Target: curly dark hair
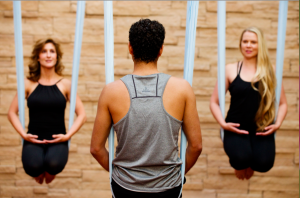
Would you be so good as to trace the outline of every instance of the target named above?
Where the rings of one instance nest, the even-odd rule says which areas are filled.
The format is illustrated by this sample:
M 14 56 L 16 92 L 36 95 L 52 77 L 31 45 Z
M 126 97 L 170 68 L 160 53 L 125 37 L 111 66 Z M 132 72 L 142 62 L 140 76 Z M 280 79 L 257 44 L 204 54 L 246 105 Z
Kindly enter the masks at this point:
M 34 44 L 31 56 L 30 58 L 31 60 L 28 66 L 29 66 L 29 74 L 26 78 L 30 80 L 36 82 L 39 80 L 40 76 L 40 64 L 38 60 L 39 58 L 39 54 L 42 50 L 44 46 L 48 43 L 52 43 L 55 47 L 57 55 L 57 61 L 55 67 L 55 72 L 60 75 L 62 75 L 62 71 L 64 68 L 64 66 L 61 61 L 63 53 L 62 52 L 59 43 L 54 40 L 54 39 L 49 38 L 45 40 L 39 40 Z
M 158 54 L 164 42 L 165 36 L 165 29 L 162 24 L 155 20 L 151 21 L 150 19 L 140 19 L 140 20 L 133 24 L 130 29 L 129 32 L 129 41 L 133 49 L 133 57 L 135 61 L 142 61 L 147 63 L 157 61 L 158 57 Z

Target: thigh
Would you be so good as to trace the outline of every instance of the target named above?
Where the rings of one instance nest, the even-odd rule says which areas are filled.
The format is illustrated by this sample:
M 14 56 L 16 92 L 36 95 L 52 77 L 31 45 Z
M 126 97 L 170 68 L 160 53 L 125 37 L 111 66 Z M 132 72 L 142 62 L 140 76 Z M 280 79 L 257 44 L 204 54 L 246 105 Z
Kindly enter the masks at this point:
M 55 175 L 62 171 L 66 164 L 68 160 L 68 153 L 69 151 L 68 146 L 68 142 L 61 142 L 63 143 L 48 144 L 45 156 L 45 164 L 47 172 L 53 175 Z
M 36 177 L 43 173 L 45 171 L 44 168 L 44 153 L 45 145 L 41 144 L 37 144 L 25 141 L 24 141 L 23 145 L 22 154 L 22 159 L 23 167 L 24 169 L 27 174 L 33 177 Z
M 237 170 L 241 170 L 250 167 L 250 163 L 252 158 L 252 150 L 249 135 L 245 134 L 239 134 L 229 131 L 224 131 L 224 149 L 230 160 L 230 162 L 231 166 Z
M 253 170 L 261 172 L 266 172 L 272 168 L 274 163 L 275 157 L 275 139 L 274 134 L 270 134 L 272 135 L 264 136 L 260 136 L 254 135 L 251 139 L 252 148 L 253 152 L 253 159 L 252 164 L 251 166 Z

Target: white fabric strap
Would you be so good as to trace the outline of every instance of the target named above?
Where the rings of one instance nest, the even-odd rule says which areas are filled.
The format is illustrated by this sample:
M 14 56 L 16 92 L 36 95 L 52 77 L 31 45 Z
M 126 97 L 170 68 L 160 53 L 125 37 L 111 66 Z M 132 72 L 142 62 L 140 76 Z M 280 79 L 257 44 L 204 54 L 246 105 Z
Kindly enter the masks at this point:
M 226 31 L 226 1 L 218 1 L 218 17 L 217 15 L 218 23 L 218 29 L 217 27 L 218 34 L 218 89 L 219 103 L 221 111 L 223 118 L 225 117 L 225 53 L 226 45 L 225 47 Z M 223 142 L 224 136 L 224 130 L 225 129 L 221 128 L 221 138 Z
M 113 19 L 113 8 L 112 1 L 104 1 L 104 25 L 105 51 L 105 68 L 106 84 L 110 83 L 114 81 L 114 40 Z M 114 130 L 112 126 L 111 128 L 108 139 L 109 147 L 109 166 L 110 184 L 112 181 L 112 175 L 113 167 L 112 162 L 114 158 Z M 111 189 L 112 194 L 114 198 L 114 196 L 112 188 Z
M 280 100 L 282 80 L 283 69 L 284 57 L 285 42 L 286 30 L 287 17 L 288 7 L 288 1 L 280 1 L 279 4 L 278 23 L 278 30 L 277 43 L 276 62 L 276 77 L 277 81 L 276 92 L 276 115 L 275 119 L 277 116 L 278 108 Z
M 85 1 L 78 1 L 77 3 L 76 24 L 75 32 L 74 51 L 73 56 L 72 77 L 71 90 L 70 103 L 69 124 L 69 129 L 71 128 L 73 124 L 75 111 L 76 102 L 76 98 L 78 79 L 79 69 L 82 40 L 84 22 L 85 10 Z M 69 147 L 70 146 L 71 138 L 68 142 Z
M 13 1 L 13 10 L 14 28 L 15 48 L 16 65 L 17 81 L 17 90 L 18 100 L 19 118 L 23 128 L 25 128 L 25 100 L 24 102 L 25 96 L 24 77 L 23 56 L 22 32 L 22 25 L 21 6 L 21 2 L 19 1 Z M 22 145 L 24 141 L 22 138 Z
M 194 66 L 195 46 L 196 33 L 197 21 L 198 11 L 199 1 L 188 1 L 187 4 L 186 26 L 185 43 L 185 49 L 184 70 L 184 79 L 188 81 L 192 87 L 193 73 Z M 181 169 L 182 183 L 182 187 L 179 196 L 181 195 L 183 186 L 185 171 L 185 164 L 186 154 L 187 140 L 183 130 L 181 130 L 181 136 L 180 153 L 180 157 L 182 161 Z

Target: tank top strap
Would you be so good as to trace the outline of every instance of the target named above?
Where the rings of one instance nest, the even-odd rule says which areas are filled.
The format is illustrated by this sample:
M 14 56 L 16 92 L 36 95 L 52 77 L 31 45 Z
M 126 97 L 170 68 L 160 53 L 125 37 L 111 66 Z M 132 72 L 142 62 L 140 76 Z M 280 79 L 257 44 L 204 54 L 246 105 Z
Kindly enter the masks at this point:
M 166 86 L 169 79 L 170 79 L 171 75 L 166 74 L 162 73 L 159 74 L 158 89 L 157 88 L 158 92 L 158 96 L 162 97 Z
M 127 75 L 121 78 L 121 80 L 125 85 L 126 86 L 129 93 L 131 99 L 139 98 L 156 97 L 161 97 L 162 95 L 167 82 L 170 77 L 170 75 L 169 75 L 161 73 L 157 74 L 153 74 L 145 76 L 131 75 Z
M 59 83 L 63 78 L 62 78 L 58 80 L 55 84 Z
M 125 85 L 129 93 L 130 97 L 131 98 L 136 97 L 135 88 L 134 86 L 136 85 L 133 83 L 133 75 L 127 75 L 125 76 L 120 79 Z
M 238 73 L 239 76 L 242 68 L 243 62 L 241 62 L 240 68 L 239 66 L 239 62 L 238 63 L 237 65 Z

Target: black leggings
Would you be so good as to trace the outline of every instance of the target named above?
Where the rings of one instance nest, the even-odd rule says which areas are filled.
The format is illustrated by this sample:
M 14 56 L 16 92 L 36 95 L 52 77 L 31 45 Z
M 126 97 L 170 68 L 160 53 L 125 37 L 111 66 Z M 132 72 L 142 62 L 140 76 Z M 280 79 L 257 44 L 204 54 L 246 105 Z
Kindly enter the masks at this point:
M 266 136 L 257 136 L 255 131 L 249 131 L 249 135 L 242 134 L 238 134 L 234 132 L 228 131 L 224 131 L 224 147 L 225 151 L 229 158 L 230 163 L 233 168 L 237 170 L 242 170 L 251 167 L 252 170 L 260 172 L 266 172 L 270 170 L 273 166 L 275 158 L 275 139 L 273 134 Z
M 25 141 L 24 141 L 22 153 L 22 159 L 23 167 L 26 173 L 32 177 L 36 177 L 40 175 L 45 172 L 46 172 L 52 175 L 55 175 L 61 172 L 64 168 L 67 162 L 68 158 L 68 142 L 57 143 L 51 144 L 37 144 Z
M 117 184 L 113 179 L 111 185 L 115 198 L 178 198 L 181 189 L 181 185 L 172 189 L 163 192 L 157 193 L 152 193 L 136 192 L 125 189 Z M 180 197 L 182 197 L 181 195 Z

